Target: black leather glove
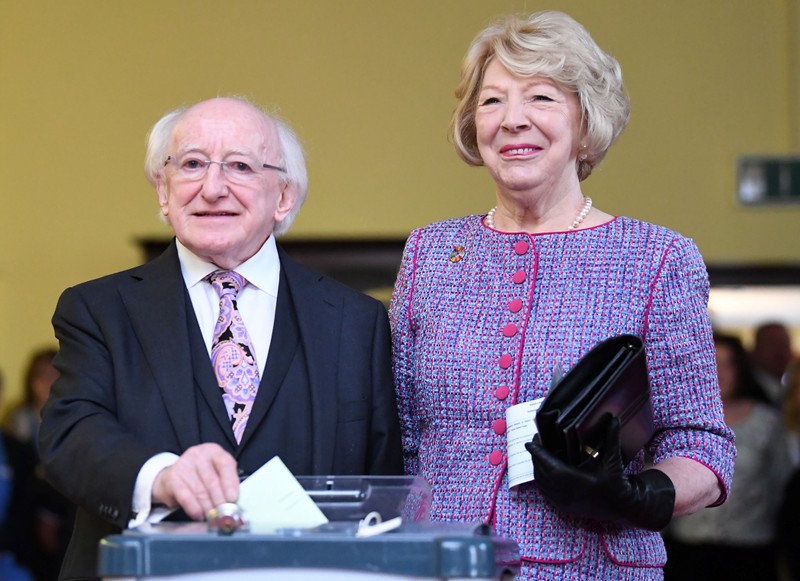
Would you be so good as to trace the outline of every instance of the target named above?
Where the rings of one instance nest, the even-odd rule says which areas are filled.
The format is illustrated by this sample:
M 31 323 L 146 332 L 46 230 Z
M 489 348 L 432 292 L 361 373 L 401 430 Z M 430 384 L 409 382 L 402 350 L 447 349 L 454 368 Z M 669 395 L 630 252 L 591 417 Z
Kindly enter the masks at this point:
M 675 502 L 675 488 L 670 478 L 658 469 L 646 470 L 636 475 L 625 475 L 619 437 L 620 425 L 618 419 L 612 418 L 598 457 L 588 457 L 575 467 L 568 464 L 544 448 L 538 434 L 525 446 L 533 458 L 535 483 L 543 494 L 564 512 L 573 516 L 612 522 L 625 526 L 660 531 L 671 521 Z

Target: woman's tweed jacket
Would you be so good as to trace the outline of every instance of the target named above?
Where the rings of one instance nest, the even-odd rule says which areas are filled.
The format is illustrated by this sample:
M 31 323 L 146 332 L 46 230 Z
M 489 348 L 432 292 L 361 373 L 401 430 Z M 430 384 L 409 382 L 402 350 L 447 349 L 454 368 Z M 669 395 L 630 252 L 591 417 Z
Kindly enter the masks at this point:
M 510 405 L 546 396 L 555 366 L 568 371 L 595 343 L 617 333 L 632 333 L 645 340 L 657 431 L 646 450 L 656 463 L 673 456 L 691 457 L 717 474 L 725 500 L 730 484 L 735 453 L 732 433 L 724 424 L 716 377 L 715 355 L 707 309 L 708 276 L 695 243 L 666 228 L 622 217 L 586 230 L 538 234 L 502 233 L 484 226 L 481 215 L 441 222 L 413 232 L 407 241 L 390 309 L 393 337 L 394 368 L 400 409 L 406 471 L 426 477 L 433 489 L 433 519 L 489 522 L 498 533 L 518 540 L 524 563 L 563 563 L 587 558 L 589 552 L 605 551 L 612 567 L 662 567 L 667 557 L 659 533 L 574 520 L 558 512 L 531 483 L 508 490 L 505 411 Z M 630 473 L 643 470 L 643 452 L 627 466 Z

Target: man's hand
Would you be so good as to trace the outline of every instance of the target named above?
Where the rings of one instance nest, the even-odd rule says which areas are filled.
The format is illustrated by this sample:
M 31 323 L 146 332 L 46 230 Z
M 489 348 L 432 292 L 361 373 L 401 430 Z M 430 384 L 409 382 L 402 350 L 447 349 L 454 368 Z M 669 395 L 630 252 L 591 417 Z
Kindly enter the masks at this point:
M 218 445 L 213 443 L 205 443 L 187 449 L 173 465 L 162 470 L 155 478 L 152 494 L 152 501 L 172 508 L 180 506 L 189 517 L 195 520 L 204 520 L 210 509 L 226 502 L 236 502 L 239 494 L 239 480 L 235 458 Z

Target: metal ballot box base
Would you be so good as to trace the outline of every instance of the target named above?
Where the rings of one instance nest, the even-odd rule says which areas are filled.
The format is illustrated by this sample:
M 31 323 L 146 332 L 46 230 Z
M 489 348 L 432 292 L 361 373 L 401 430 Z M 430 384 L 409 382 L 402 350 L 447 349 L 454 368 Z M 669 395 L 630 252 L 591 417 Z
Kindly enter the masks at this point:
M 227 535 L 209 532 L 203 523 L 168 523 L 143 530 L 134 529 L 106 537 L 99 547 L 99 574 L 107 580 L 191 581 L 276 579 L 287 580 L 314 579 L 359 581 L 369 579 L 389 581 L 431 579 L 452 581 L 469 579 L 498 580 L 514 579 L 519 566 L 519 549 L 514 541 L 494 536 L 483 526 L 448 523 L 411 523 L 393 531 L 370 537 L 356 537 L 357 524 L 338 522 L 307 530 L 281 530 L 268 534 L 240 531 Z

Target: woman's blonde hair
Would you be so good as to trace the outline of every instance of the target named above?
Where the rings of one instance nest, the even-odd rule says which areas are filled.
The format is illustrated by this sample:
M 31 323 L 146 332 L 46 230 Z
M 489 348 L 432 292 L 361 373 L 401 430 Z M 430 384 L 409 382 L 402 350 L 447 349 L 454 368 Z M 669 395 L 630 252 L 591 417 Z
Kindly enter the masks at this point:
M 584 27 L 566 14 L 554 11 L 537 12 L 527 18 L 511 16 L 488 27 L 478 34 L 469 48 L 462 64 L 461 79 L 455 93 L 459 100 L 451 122 L 451 130 L 457 152 L 468 165 L 484 165 L 477 146 L 475 118 L 478 97 L 487 65 L 495 58 L 513 74 L 525 77 L 537 75 L 545 77 L 576 93 L 581 105 L 584 150 L 578 161 L 576 170 L 580 180 L 585 179 L 602 160 L 627 123 L 630 109 L 629 100 L 625 91 L 619 63 L 597 45 Z

